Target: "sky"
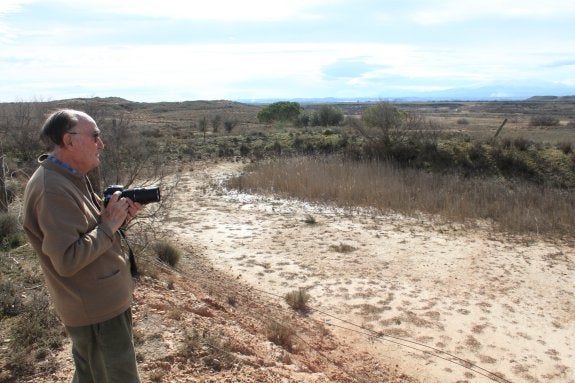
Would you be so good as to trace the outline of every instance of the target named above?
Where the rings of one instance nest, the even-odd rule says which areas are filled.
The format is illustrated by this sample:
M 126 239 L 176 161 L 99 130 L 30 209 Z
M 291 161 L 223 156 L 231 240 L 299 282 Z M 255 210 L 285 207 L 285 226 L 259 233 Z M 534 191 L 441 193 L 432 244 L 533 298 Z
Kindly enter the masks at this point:
M 56 100 L 79 97 L 117 97 L 144 102 L 201 100 L 286 100 L 320 98 L 391 100 L 406 97 L 456 99 L 503 98 L 525 98 L 538 95 L 575 95 L 575 0 L 353 0 L 161 0 L 2 0 L 0 4 L 0 102 Z

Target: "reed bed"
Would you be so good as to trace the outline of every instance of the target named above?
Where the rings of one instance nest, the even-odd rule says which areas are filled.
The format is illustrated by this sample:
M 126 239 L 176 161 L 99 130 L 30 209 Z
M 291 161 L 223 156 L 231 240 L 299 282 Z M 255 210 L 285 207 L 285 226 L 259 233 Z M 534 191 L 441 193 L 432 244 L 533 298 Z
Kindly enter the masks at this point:
M 468 178 L 455 174 L 440 174 L 411 169 L 400 168 L 391 164 L 382 162 L 360 162 L 334 158 L 320 158 L 298 157 L 253 164 L 245 173 L 228 181 L 226 186 L 245 192 L 272 195 L 334 205 L 347 208 L 371 208 L 386 212 L 392 211 L 411 216 L 422 214 L 435 215 L 447 220 L 464 223 L 489 220 L 500 230 L 512 233 L 534 233 L 572 238 L 575 227 L 575 194 L 571 191 L 538 186 L 522 181 L 512 181 L 501 178 Z

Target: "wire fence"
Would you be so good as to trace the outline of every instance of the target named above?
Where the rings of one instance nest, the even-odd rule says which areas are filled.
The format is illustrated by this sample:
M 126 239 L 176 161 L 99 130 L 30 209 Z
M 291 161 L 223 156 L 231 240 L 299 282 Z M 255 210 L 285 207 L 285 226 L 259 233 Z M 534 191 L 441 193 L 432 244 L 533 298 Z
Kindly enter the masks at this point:
M 390 343 L 409 350 L 421 352 L 425 354 L 445 361 L 487 378 L 494 382 L 501 383 L 514 383 L 497 373 L 493 372 L 454 354 L 416 341 L 386 334 L 383 332 L 375 331 L 309 305 L 305 307 L 309 313 L 316 313 L 336 321 L 341 324 L 335 324 L 322 319 L 321 322 L 326 325 L 363 336 L 370 340 Z M 341 364 L 337 363 L 297 334 L 294 334 L 296 338 L 324 359 L 356 382 L 365 383 L 371 382 L 344 368 Z M 170 273 L 174 273 L 185 279 L 191 281 L 198 278 L 191 278 L 190 274 L 180 268 L 174 268 L 154 258 L 150 259 L 146 258 L 145 261 L 149 262 L 163 270 Z M 210 291 L 216 291 L 224 295 L 229 294 L 230 290 L 225 290 L 222 286 L 217 284 L 209 278 L 205 278 L 202 282 L 208 285 Z M 272 292 L 251 286 L 252 290 L 281 301 L 285 301 L 285 297 Z M 258 313 L 264 319 L 271 321 L 280 326 L 283 326 L 282 320 L 264 313 Z M 234 294 L 243 295 L 238 291 L 234 291 Z M 242 297 L 246 299 L 252 299 L 246 295 Z M 202 275 L 208 275 L 206 272 Z

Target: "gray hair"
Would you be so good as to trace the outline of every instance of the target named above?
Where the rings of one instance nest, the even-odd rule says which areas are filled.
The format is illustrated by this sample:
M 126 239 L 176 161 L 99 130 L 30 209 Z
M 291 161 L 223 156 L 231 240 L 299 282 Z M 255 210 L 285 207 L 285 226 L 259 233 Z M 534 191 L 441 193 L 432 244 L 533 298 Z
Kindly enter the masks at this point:
M 40 135 L 42 142 L 44 142 L 48 150 L 53 150 L 55 146 L 63 146 L 63 136 L 77 125 L 80 119 L 85 116 L 86 113 L 70 109 L 62 109 L 51 114 L 46 120 L 41 128 Z

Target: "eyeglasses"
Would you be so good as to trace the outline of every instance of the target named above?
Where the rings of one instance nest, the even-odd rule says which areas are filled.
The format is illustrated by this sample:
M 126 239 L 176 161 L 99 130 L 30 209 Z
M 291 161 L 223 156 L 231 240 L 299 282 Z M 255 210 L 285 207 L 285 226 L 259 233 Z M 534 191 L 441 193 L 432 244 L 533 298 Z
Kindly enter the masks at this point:
M 97 142 L 100 137 L 100 133 L 99 131 L 96 131 L 88 133 L 74 132 L 66 132 L 70 134 L 84 135 L 91 136 L 93 137 L 94 143 L 98 143 Z

